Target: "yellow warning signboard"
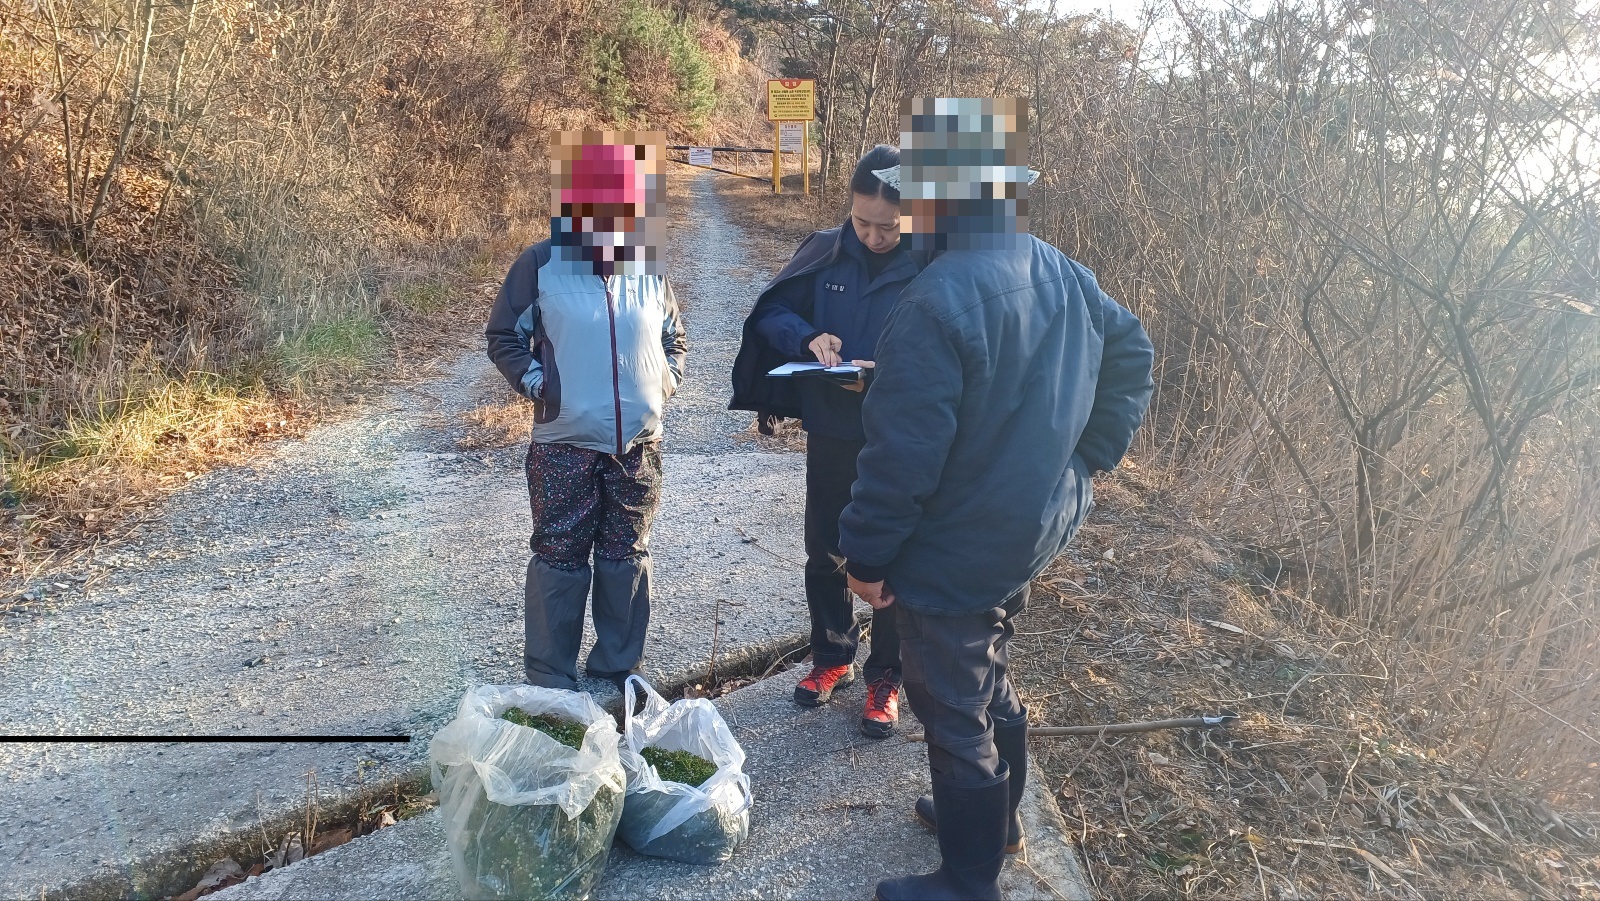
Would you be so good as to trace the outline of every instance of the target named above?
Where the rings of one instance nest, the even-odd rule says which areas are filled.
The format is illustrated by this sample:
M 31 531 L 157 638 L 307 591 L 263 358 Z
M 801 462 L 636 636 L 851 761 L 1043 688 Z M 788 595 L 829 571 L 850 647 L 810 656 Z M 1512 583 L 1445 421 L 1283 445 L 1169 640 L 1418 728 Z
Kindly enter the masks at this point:
M 768 108 L 769 122 L 809 122 L 815 119 L 815 79 L 769 79 L 768 84 Z

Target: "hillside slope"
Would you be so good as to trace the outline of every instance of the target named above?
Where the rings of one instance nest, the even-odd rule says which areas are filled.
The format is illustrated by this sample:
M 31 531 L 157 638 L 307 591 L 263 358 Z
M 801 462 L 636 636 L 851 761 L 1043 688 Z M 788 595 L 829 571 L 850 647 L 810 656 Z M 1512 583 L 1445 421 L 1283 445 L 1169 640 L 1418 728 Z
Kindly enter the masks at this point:
M 7 246 L 0 273 L 0 572 L 14 578 L 42 558 L 113 528 L 128 509 L 267 438 L 293 432 L 328 399 L 373 374 L 404 375 L 407 348 L 472 331 L 454 307 L 479 302 L 518 248 L 542 236 L 547 222 L 545 136 L 552 127 L 644 127 L 666 130 L 674 140 L 740 139 L 762 124 L 755 110 L 763 77 L 714 15 L 652 0 L 506 4 L 481 0 L 448 0 L 419 7 L 390 0 L 190 4 L 55 0 L 0 7 L 0 231 Z

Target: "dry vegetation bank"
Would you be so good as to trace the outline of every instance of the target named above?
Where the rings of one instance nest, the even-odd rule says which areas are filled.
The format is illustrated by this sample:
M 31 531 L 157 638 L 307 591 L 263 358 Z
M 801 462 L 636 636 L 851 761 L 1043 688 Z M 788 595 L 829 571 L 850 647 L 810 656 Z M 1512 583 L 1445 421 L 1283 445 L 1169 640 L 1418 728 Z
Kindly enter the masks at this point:
M 420 6 L 386 0 L 299 0 L 267 4 L 237 0 L 42 0 L 0 7 L 0 460 L 0 566 L 11 578 L 76 538 L 102 533 L 131 505 L 268 437 L 292 430 L 329 397 L 386 366 L 404 373 L 423 345 L 481 319 L 484 300 L 513 252 L 540 234 L 546 219 L 544 135 L 549 128 L 606 125 L 664 128 L 677 139 L 743 139 L 761 81 L 709 7 L 646 0 L 507 3 L 451 0 Z
M 1464 766 L 1538 785 L 1566 804 L 1591 804 L 1600 768 L 1600 681 L 1592 666 L 1600 640 L 1600 458 L 1600 184 L 1599 95 L 1600 13 L 1592 3 L 1458 0 L 1317 4 L 1280 0 L 1250 14 L 1173 4 L 1131 24 L 1052 14 L 1042 4 L 747 0 L 745 19 L 789 74 L 821 77 L 822 138 L 836 193 L 858 152 L 895 134 L 899 100 L 917 95 L 1024 95 L 1032 98 L 1032 165 L 1045 173 L 1030 198 L 1033 231 L 1094 268 L 1107 290 L 1141 315 L 1158 342 L 1158 390 L 1138 458 L 1169 481 L 1175 502 L 1294 583 L 1296 597 L 1397 666 L 1393 679 L 1419 712 L 1394 726 L 1412 742 L 1449 753 Z
M 1166 477 L 1135 464 L 1099 483 L 1097 512 L 1069 553 L 1040 579 L 1013 646 L 1013 670 L 1035 726 L 1116 723 L 1231 712 L 1241 719 L 1227 730 L 1162 732 L 1097 738 L 1035 738 L 1032 747 L 1102 896 L 1123 899 L 1177 897 L 1247 898 L 1574 898 L 1600 895 L 1600 817 L 1588 800 L 1548 799 L 1533 784 L 1492 775 L 1481 749 L 1428 737 L 1429 700 L 1416 658 L 1378 633 L 1330 617 L 1265 560 L 1218 542 L 1208 526 L 1176 506 Z

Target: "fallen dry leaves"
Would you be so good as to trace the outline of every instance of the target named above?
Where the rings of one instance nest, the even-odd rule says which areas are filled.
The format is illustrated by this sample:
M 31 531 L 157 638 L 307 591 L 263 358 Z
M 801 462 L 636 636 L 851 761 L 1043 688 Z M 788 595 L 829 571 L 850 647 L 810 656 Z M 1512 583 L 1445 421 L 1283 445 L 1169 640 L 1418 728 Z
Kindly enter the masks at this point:
M 1410 695 L 1408 675 L 1427 663 L 1408 659 L 1401 649 L 1334 618 L 1313 603 L 1254 580 L 1228 546 L 1185 519 L 1132 471 L 1119 473 L 1097 488 L 1100 507 L 1069 552 L 1040 578 L 1012 648 L 1013 674 L 1035 725 L 1065 726 L 1232 712 L 1241 719 L 1228 730 L 1167 732 L 1096 738 L 1036 738 L 1030 743 L 1100 895 L 1113 898 L 1600 897 L 1600 843 L 1589 797 L 1550 798 L 1530 783 L 1480 772 L 1471 736 L 1453 735 Z
M 299 828 L 283 832 L 276 841 L 260 848 L 259 857 L 247 868 L 232 857 L 224 857 L 213 863 L 190 889 L 173 897 L 170 901 L 191 901 L 244 882 L 248 879 L 338 847 L 431 809 L 437 805 L 437 795 L 408 796 L 397 789 L 393 797 L 384 802 L 367 806 L 329 828 L 316 828 L 315 815 L 308 809 L 306 823 Z M 310 835 L 309 848 L 305 840 Z

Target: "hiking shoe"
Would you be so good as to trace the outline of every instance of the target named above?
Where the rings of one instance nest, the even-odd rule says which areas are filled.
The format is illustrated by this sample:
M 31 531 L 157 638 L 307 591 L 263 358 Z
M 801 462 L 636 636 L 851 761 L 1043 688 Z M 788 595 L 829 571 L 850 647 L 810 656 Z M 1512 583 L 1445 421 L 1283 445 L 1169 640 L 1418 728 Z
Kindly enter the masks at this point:
M 856 673 L 855 666 L 851 665 L 829 667 L 814 666 L 808 675 L 801 680 L 794 690 L 794 701 L 803 706 L 818 706 L 827 702 L 835 690 L 854 681 Z
M 901 685 L 899 675 L 891 672 L 879 677 L 868 685 L 866 702 L 859 726 L 861 733 L 870 738 L 879 739 L 889 737 L 898 721 L 898 701 Z

